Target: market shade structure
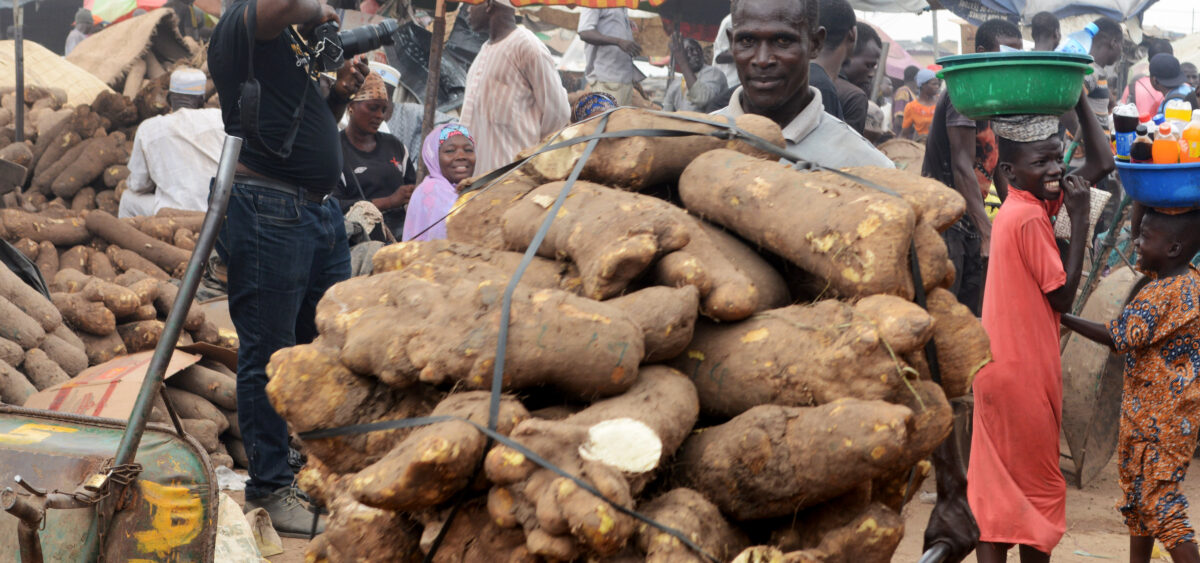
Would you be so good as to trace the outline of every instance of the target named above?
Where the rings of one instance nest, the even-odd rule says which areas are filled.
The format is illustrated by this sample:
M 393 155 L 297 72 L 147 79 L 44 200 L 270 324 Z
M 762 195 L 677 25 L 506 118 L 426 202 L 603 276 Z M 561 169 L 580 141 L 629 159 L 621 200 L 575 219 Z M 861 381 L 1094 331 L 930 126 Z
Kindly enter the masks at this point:
M 899 80 L 903 80 L 904 70 L 909 66 L 921 66 L 902 46 L 893 39 L 880 27 L 874 24 L 867 23 L 879 34 L 882 41 L 890 44 L 886 66 L 886 73 L 888 77 Z
M 730 0 L 511 0 L 514 6 L 525 7 L 540 5 L 568 6 L 592 8 L 627 8 L 657 12 L 670 28 L 678 25 L 683 36 L 710 42 L 715 39 L 721 22 L 730 12 Z M 484 0 L 469 0 L 465 3 L 478 4 Z M 418 1 L 417 6 L 423 5 Z
M 167 0 L 84 0 L 83 6 L 91 11 L 94 17 L 106 22 L 114 22 L 119 21 L 129 16 L 136 10 L 140 8 L 149 11 L 164 6 Z
M 1044 11 L 1050 12 L 1061 18 L 1082 15 L 1103 15 L 1122 21 L 1138 16 L 1158 0 L 939 0 L 940 5 L 977 26 L 987 19 L 998 17 L 1016 21 L 1028 22 L 1034 14 Z

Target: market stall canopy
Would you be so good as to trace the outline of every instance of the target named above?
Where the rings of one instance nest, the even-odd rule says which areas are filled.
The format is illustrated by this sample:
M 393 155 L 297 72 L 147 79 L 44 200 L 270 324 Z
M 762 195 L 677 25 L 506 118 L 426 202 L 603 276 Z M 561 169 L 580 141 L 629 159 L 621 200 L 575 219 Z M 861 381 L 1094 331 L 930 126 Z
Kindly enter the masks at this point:
M 83 6 L 91 11 L 94 17 L 106 22 L 117 22 L 127 18 L 136 10 L 140 8 L 149 11 L 163 6 L 167 0 L 84 0 Z
M 31 41 L 25 41 L 23 45 L 25 84 L 51 88 L 59 88 L 67 92 L 68 105 L 88 105 L 102 92 L 110 90 L 106 84 L 88 71 L 73 64 L 39 44 Z M 14 40 L 0 41 L 0 88 L 15 88 L 15 71 Z
M 1000 18 L 1018 21 L 1029 22 L 1034 14 L 1044 11 L 1050 12 L 1061 18 L 1080 15 L 1108 16 L 1119 21 L 1124 21 L 1138 16 L 1158 0 L 939 0 L 942 6 L 973 24 L 978 25 L 987 19 Z
M 925 0 L 849 0 L 852 7 L 858 10 L 881 12 L 912 13 L 922 12 L 930 8 L 929 3 Z
M 673 29 L 677 26 L 683 36 L 703 41 L 711 42 L 715 39 L 722 19 L 730 13 L 730 0 L 512 0 L 513 5 L 521 8 L 535 6 L 562 6 L 596 8 L 625 8 L 655 12 Z M 478 4 L 484 0 L 467 0 L 471 4 Z M 415 6 L 422 6 L 419 1 Z
M 641 10 L 630 10 L 629 16 L 635 27 L 634 34 L 634 40 L 642 47 L 643 53 L 650 57 L 669 56 L 669 37 L 663 29 L 663 21 L 659 14 Z M 581 11 L 561 6 L 542 6 L 525 10 L 525 14 L 536 18 L 542 22 L 572 31 L 576 31 Z
M 897 42 L 893 39 L 880 27 L 868 22 L 869 25 L 877 31 L 880 36 L 881 40 L 890 44 L 886 66 L 886 73 L 888 77 L 899 80 L 903 79 L 904 70 L 910 66 L 921 66 L 918 61 L 914 58 Z

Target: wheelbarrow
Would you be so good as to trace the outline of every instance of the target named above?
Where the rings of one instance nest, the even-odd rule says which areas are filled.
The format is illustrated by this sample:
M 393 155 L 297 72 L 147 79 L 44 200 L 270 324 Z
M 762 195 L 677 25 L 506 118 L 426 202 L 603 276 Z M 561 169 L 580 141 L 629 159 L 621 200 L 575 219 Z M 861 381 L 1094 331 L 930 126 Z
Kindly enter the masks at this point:
M 26 563 L 111 561 L 130 562 L 173 561 L 213 562 L 216 535 L 219 491 L 211 462 L 201 444 L 183 432 L 179 419 L 162 390 L 162 381 L 225 214 L 242 139 L 230 136 L 226 139 L 204 222 L 166 326 L 151 359 L 128 421 L 0 405 L 0 505 L 8 514 L 0 513 L 0 560 Z M 155 396 L 163 396 L 172 424 L 148 423 Z

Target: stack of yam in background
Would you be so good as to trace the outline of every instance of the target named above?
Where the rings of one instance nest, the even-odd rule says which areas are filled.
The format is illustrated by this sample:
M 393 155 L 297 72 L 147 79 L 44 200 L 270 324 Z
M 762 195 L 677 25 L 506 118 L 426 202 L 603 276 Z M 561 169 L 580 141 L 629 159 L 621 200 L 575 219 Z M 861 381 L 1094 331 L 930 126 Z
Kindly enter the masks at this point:
M 298 433 L 421 416 L 458 416 L 426 427 L 304 439 L 309 462 L 298 478 L 302 487 L 331 510 L 329 526 L 309 545 L 308 561 L 420 561 L 444 530 L 434 561 L 706 561 L 677 538 L 631 517 L 512 446 L 490 443 L 468 420 L 485 426 L 494 406 L 497 431 L 601 493 L 607 499 L 675 529 L 719 561 L 889 561 L 904 531 L 899 512 L 931 469 L 927 458 L 952 429 L 949 399 L 965 393 L 975 372 L 990 359 L 988 339 L 977 319 L 945 289 L 954 275 L 939 233 L 959 219 L 966 205 L 954 191 L 911 172 L 865 168 L 848 172 L 891 189 L 893 196 L 830 172 L 797 172 L 749 144 L 704 136 L 610 139 L 601 140 L 560 209 L 553 208 L 585 145 L 543 154 L 493 187 L 465 194 L 448 220 L 449 241 L 392 244 L 374 256 L 374 275 L 342 282 L 328 291 L 316 310 L 320 336 L 312 343 L 278 351 L 268 366 L 268 396 Z M 505 291 L 541 224 L 552 213 L 555 220 L 512 296 L 500 397 L 490 396 Z M 607 130 L 668 128 L 712 134 L 719 127 L 620 108 L 609 115 Z M 736 125 L 782 147 L 782 133 L 769 119 L 743 115 Z M 923 349 L 930 340 L 938 345 L 942 385 L 932 382 Z M 596 133 L 598 119 L 568 127 L 549 143 Z M 916 305 L 910 256 L 917 255 L 927 306 Z

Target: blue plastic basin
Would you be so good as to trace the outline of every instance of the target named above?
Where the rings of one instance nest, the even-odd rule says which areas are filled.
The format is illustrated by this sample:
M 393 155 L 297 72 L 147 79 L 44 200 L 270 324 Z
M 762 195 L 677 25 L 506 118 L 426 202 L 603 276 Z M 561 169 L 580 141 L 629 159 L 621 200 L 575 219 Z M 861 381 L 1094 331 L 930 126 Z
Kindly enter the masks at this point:
M 1153 207 L 1185 207 L 1200 206 L 1200 163 L 1174 164 L 1137 164 L 1118 161 L 1116 165 L 1124 188 L 1132 199 Z

